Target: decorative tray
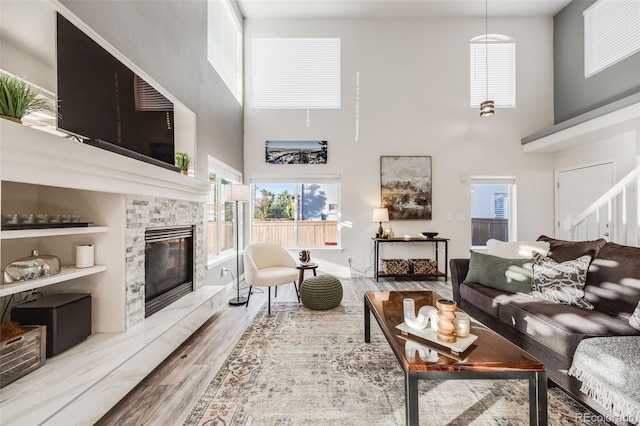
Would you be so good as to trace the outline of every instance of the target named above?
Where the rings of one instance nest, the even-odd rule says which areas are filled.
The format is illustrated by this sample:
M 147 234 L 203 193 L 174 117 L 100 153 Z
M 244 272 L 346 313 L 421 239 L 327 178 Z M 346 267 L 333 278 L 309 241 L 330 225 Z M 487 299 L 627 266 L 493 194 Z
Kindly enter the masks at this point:
M 437 339 L 437 333 L 430 328 L 419 330 L 414 329 L 410 327 L 404 322 L 396 326 L 403 334 L 407 334 L 415 336 L 439 345 L 448 348 L 457 353 L 461 353 L 468 349 L 471 344 L 477 339 L 476 335 L 471 334 L 467 337 L 462 338 L 458 337 L 456 341 L 452 343 L 447 343 Z
M 0 229 L 4 231 L 11 230 L 19 230 L 42 229 L 60 228 L 79 227 L 87 227 L 94 222 L 65 222 L 63 223 L 32 223 L 10 224 L 2 224 Z

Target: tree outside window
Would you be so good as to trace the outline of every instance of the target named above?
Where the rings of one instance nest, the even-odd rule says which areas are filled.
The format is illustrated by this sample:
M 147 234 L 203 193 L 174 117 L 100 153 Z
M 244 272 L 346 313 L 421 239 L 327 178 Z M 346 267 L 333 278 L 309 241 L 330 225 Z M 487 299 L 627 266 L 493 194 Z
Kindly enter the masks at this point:
M 334 246 L 338 244 L 338 214 L 337 210 L 338 184 L 314 183 L 290 183 L 286 184 L 268 183 L 253 185 L 254 200 L 252 241 L 270 241 L 289 248 L 298 247 Z

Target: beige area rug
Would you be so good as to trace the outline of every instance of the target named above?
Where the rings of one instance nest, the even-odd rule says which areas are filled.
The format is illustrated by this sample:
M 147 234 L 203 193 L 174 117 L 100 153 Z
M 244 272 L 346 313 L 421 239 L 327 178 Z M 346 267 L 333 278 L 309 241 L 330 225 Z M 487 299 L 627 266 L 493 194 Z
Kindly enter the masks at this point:
M 364 425 L 405 425 L 404 404 L 404 383 L 402 371 L 376 323 L 372 318 L 372 342 L 366 345 L 363 340 L 363 304 L 343 302 L 341 306 L 329 311 L 312 311 L 297 303 L 272 303 L 272 316 L 266 316 L 266 308 L 260 311 L 222 367 L 195 404 L 185 421 L 184 425 Z M 528 425 L 528 381 L 453 380 L 447 381 L 419 381 L 420 425 Z M 549 389 L 549 425 L 592 424 L 580 420 L 587 410 L 557 389 Z

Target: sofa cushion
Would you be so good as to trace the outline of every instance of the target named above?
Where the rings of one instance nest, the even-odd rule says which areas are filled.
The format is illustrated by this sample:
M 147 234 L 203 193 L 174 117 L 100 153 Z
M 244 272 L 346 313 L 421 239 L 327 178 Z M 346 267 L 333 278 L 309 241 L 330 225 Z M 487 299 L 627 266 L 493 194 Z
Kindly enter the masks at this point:
M 550 258 L 534 252 L 533 279 L 533 289 L 532 296 L 536 298 L 544 299 L 552 302 L 576 306 L 586 309 L 593 309 L 593 306 L 587 301 L 583 299 L 587 273 L 591 257 L 587 255 L 578 258 L 574 260 L 570 260 L 563 262 L 557 262 Z
M 629 319 L 629 324 L 635 329 L 640 331 L 640 302 L 639 302 L 632 315 Z
M 597 257 L 602 247 L 606 244 L 606 240 L 602 239 L 587 241 L 572 241 L 560 240 L 542 235 L 536 240 L 541 241 L 547 241 L 550 245 L 550 250 L 547 256 L 558 262 L 562 262 L 580 257 L 584 255 L 589 255 L 593 260 Z
M 619 315 L 628 318 L 633 312 L 640 300 L 640 248 L 611 243 L 607 243 L 600 251 L 597 258 L 593 260 L 588 272 L 585 290 L 585 298 L 592 303 L 597 310 Z
M 493 288 L 514 293 L 520 292 L 531 293 L 531 280 L 533 272 L 531 259 L 507 259 L 482 253 L 472 251 L 470 256 L 469 269 L 465 281 L 478 283 Z
M 459 286 L 461 298 L 479 309 L 495 318 L 499 318 L 498 312 L 501 303 L 508 303 L 513 297 L 517 296 L 517 294 L 506 292 L 476 283 L 470 282 L 465 282 Z
M 527 259 L 531 258 L 534 252 L 539 253 L 546 256 L 550 247 L 549 243 L 545 241 L 517 241 L 505 242 L 494 239 L 490 239 L 486 242 L 487 254 L 500 257 L 512 259 Z
M 580 341 L 587 337 L 592 337 L 618 335 L 640 335 L 640 331 L 634 329 L 624 320 L 615 315 L 611 315 L 594 310 L 587 310 L 573 306 L 566 305 L 535 299 L 525 295 L 518 295 L 507 304 L 502 304 L 499 309 L 499 316 L 500 320 L 534 339 L 558 353 L 570 359 Z

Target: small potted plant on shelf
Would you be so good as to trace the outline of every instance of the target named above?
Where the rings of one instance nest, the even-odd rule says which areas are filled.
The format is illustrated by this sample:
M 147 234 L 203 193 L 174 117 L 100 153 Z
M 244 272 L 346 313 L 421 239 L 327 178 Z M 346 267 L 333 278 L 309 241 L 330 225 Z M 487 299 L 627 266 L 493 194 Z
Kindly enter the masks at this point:
M 187 175 L 191 159 L 189 155 L 187 153 L 181 152 L 177 152 L 175 155 L 175 165 L 180 169 L 182 174 Z
M 17 77 L 4 74 L 0 74 L 0 117 L 19 123 L 22 123 L 22 117 L 30 113 L 38 111 L 52 111 L 53 108 L 50 100 L 40 96 L 40 91 L 31 85 L 26 81 Z

